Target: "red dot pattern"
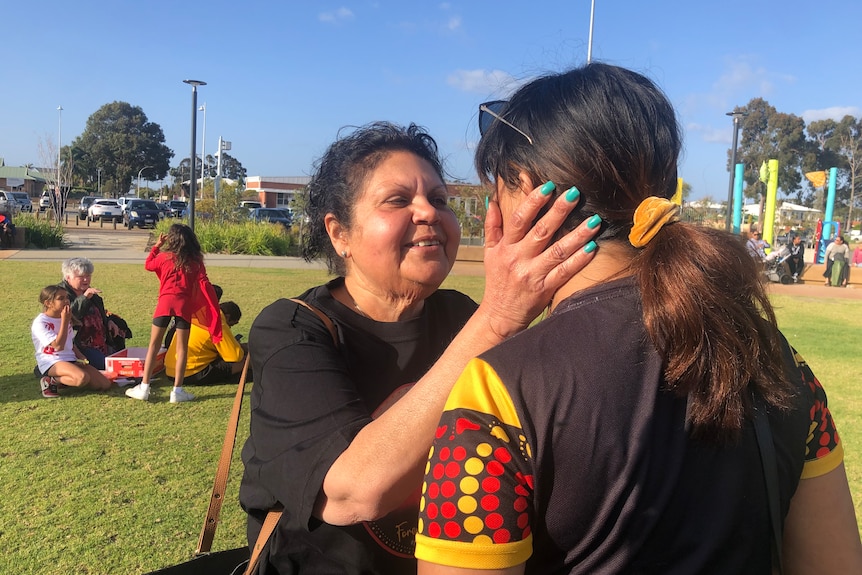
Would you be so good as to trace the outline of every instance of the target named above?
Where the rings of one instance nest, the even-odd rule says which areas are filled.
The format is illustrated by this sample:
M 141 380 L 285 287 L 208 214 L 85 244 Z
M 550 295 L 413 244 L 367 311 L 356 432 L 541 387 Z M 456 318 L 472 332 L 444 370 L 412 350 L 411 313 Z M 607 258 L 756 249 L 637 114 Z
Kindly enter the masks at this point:
M 521 431 L 502 424 L 491 416 L 464 410 L 456 418 L 451 411 L 443 415 L 451 417 L 439 427 L 426 481 L 421 525 L 423 534 L 433 538 L 443 538 L 455 541 L 471 542 L 477 537 L 485 537 L 498 544 L 508 543 L 525 539 L 531 531 L 533 481 Z M 460 491 L 461 480 L 468 477 L 475 479 L 467 495 Z M 465 519 L 478 518 L 481 523 L 470 522 L 472 533 L 465 528 Z M 477 524 L 483 527 L 479 533 L 475 533 Z

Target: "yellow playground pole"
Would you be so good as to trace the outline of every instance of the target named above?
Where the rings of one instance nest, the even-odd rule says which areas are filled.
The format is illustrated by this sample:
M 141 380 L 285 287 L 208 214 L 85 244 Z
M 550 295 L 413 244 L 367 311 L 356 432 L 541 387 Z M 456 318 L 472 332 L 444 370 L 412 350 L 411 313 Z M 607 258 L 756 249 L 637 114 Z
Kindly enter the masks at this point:
M 778 169 L 779 163 L 777 159 L 770 159 L 768 162 L 768 175 L 766 199 L 764 208 L 763 237 L 770 245 L 773 243 L 777 191 L 778 183 Z

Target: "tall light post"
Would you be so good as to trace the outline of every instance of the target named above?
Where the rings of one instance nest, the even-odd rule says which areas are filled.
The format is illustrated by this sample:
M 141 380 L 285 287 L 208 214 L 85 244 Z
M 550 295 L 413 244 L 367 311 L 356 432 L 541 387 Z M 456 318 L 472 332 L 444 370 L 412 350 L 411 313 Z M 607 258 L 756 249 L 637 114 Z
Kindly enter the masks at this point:
M 195 173 L 196 145 L 196 125 L 197 103 L 197 87 L 206 85 L 207 82 L 187 79 L 182 81 L 192 86 L 192 114 L 191 137 L 190 172 L 189 217 L 189 226 L 194 233 L 196 181 Z
M 198 110 L 203 112 L 202 146 L 202 188 L 205 183 L 206 177 L 206 158 L 205 149 L 206 127 L 206 101 L 205 103 L 199 107 Z
M 147 169 L 153 167 L 151 166 L 146 166 L 142 168 L 139 171 L 137 179 L 137 191 L 136 196 L 140 198 L 140 187 L 141 175 L 143 171 Z
M 736 166 L 736 160 L 738 137 L 741 119 L 748 114 L 738 111 L 725 113 L 726 115 L 731 116 L 733 120 L 733 135 L 731 155 L 729 184 L 726 219 L 726 231 L 730 231 L 731 227 L 731 219 L 733 207 L 733 196 L 734 178 Z
M 61 187 L 61 161 L 62 133 L 62 114 L 63 108 L 61 104 L 57 109 L 58 111 L 58 148 L 57 171 L 57 175 L 56 188 L 54 196 L 54 205 L 56 214 L 60 212 L 60 206 L 62 205 L 61 194 L 62 196 Z
M 591 5 L 591 11 L 589 29 L 588 43 L 587 64 L 591 62 L 592 51 L 593 31 L 594 20 L 595 4 L 595 0 L 592 0 Z
M 101 188 L 101 173 L 102 169 L 100 166 L 98 169 L 97 167 L 98 179 L 98 183 L 97 188 L 99 197 L 102 197 Z

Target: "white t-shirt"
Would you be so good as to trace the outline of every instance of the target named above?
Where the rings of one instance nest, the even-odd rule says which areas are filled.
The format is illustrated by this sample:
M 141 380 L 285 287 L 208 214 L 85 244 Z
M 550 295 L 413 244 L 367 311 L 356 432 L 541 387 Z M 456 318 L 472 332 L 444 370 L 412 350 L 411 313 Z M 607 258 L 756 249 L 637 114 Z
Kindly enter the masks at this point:
M 77 358 L 74 352 L 73 346 L 74 334 L 71 324 L 68 326 L 65 349 L 61 350 L 56 350 L 50 345 L 57 337 L 61 324 L 62 319 L 50 317 L 41 312 L 34 320 L 31 326 L 31 335 L 34 346 L 36 359 L 39 371 L 44 374 L 52 365 L 60 361 L 75 362 Z

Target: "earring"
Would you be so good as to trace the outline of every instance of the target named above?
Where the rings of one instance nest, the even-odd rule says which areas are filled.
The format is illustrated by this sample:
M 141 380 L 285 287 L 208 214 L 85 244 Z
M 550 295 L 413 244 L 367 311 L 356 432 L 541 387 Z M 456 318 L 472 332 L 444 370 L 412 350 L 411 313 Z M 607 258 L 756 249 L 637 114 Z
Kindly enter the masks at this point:
M 346 258 L 347 257 L 347 253 L 344 249 L 341 253 L 342 258 Z

